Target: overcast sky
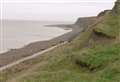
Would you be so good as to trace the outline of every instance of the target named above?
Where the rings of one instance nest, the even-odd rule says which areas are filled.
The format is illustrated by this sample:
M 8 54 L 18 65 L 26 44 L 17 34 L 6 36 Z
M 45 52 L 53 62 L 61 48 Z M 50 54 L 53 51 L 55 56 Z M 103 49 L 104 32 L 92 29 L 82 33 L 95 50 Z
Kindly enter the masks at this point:
M 10 19 L 27 20 L 40 20 L 57 21 L 75 21 L 78 17 L 91 16 L 97 15 L 100 11 L 102 11 L 106 9 L 112 9 L 113 5 L 116 0 L 1 0 L 2 7 L 1 5 L 2 11 L 2 18 L 5 19 Z

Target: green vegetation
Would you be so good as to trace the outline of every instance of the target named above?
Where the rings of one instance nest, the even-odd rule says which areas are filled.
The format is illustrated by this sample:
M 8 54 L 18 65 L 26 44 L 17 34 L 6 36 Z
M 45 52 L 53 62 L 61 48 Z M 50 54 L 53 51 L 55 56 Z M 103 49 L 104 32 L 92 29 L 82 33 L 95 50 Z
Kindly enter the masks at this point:
M 98 33 L 106 36 L 112 38 L 116 38 L 118 36 L 120 28 L 119 26 L 120 20 L 120 4 L 119 0 L 116 2 L 116 4 L 112 11 L 110 11 L 106 13 L 105 14 L 102 18 L 102 22 L 97 25 L 94 29 L 94 31 Z
M 110 13 L 106 13 L 108 14 L 103 17 L 103 21 L 97 25 L 94 29 L 94 31 L 98 33 L 106 36 L 112 38 L 116 38 L 117 37 L 119 33 L 119 29 L 120 27 L 118 26 L 118 22 L 119 18 L 118 20 L 118 15 L 115 15 L 111 13 L 113 12 L 108 12 Z
M 60 53 L 53 52 L 54 57 L 53 57 L 46 61 L 50 62 L 51 63 L 47 63 L 43 68 L 39 68 L 30 74 L 29 74 L 26 76 L 22 77 L 22 79 L 18 79 L 20 80 L 17 82 L 118 82 L 120 81 L 119 77 L 120 79 L 120 44 L 113 44 L 111 45 L 101 46 L 97 46 L 93 48 L 85 48 L 81 50 L 79 50 L 79 49 L 75 51 L 68 50 L 64 50 L 62 51 L 64 52 Z
M 6 72 L 0 75 L 0 80 L 3 82 L 11 78 L 12 80 L 13 81 L 8 80 L 8 82 L 120 82 L 120 41 L 116 38 L 119 38 L 120 36 L 119 37 L 120 29 L 119 31 L 120 25 L 119 26 L 120 19 L 120 17 L 118 13 L 120 8 L 119 6 L 120 6 L 118 3 L 116 8 L 116 6 L 115 5 L 116 13 L 115 11 L 113 15 L 113 11 L 109 12 L 103 16 L 102 20 L 103 21 L 99 23 L 94 25 L 95 24 L 87 25 L 91 27 L 89 28 L 80 34 L 80 36 L 79 36 L 69 43 L 54 50 L 41 56 L 41 57 L 34 60 L 29 63 L 27 61 L 26 65 L 32 65 L 32 66 L 31 70 L 26 71 L 27 68 L 23 70 L 22 71 L 17 69 L 16 67 L 12 68 L 12 72 L 9 70 Z M 104 43 L 107 39 L 108 43 Z M 98 36 L 98 35 L 102 35 L 103 36 Z M 102 43 L 101 41 L 102 41 L 104 42 Z M 16 76 L 16 78 L 13 77 Z M 95 26 L 90 26 L 93 25 Z
M 113 44 L 115 45 L 104 45 L 106 46 L 102 45 L 98 45 L 93 48 L 90 48 L 86 49 L 86 48 L 79 53 L 75 53 L 78 55 L 76 55 L 76 59 L 74 59 L 78 62 L 76 63 L 80 65 L 83 67 L 87 68 L 87 70 L 91 71 L 95 71 L 105 67 L 106 66 L 110 64 L 108 63 L 112 64 L 110 63 L 116 62 L 116 60 L 119 60 L 120 54 L 120 44 L 115 44 L 117 45 Z

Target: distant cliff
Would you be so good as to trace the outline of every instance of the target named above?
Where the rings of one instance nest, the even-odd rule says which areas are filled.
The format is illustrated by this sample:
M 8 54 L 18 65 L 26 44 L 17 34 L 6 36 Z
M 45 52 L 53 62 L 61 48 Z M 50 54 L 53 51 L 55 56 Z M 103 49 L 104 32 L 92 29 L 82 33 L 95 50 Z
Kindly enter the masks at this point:
M 63 46 L 58 47 L 52 51 L 49 52 L 42 55 L 34 60 L 26 61 L 19 65 L 10 69 L 6 72 L 1 73 L 0 76 L 0 81 L 3 82 L 12 82 L 10 81 L 19 82 L 69 82 L 120 82 L 120 0 L 117 0 L 112 10 L 106 10 L 102 12 L 95 17 L 91 17 L 79 18 L 73 26 L 73 28 L 75 27 L 84 28 L 84 31 L 80 32 L 80 34 L 75 38 L 74 39 Z M 14 77 L 17 76 L 17 79 Z
M 108 37 L 114 38 L 119 34 L 119 30 L 117 29 L 119 29 L 120 17 L 120 0 L 117 0 L 115 4 L 115 5 L 112 10 L 108 10 L 102 11 L 102 12 L 97 15 L 99 16 L 94 17 L 90 17 L 80 18 L 76 21 L 75 25 L 77 25 L 77 26 L 85 29 L 92 26 L 92 25 L 94 25 L 94 26 L 95 28 L 94 27 L 94 32 L 104 35 Z M 95 24 L 97 23 L 97 25 L 95 25 L 94 24 Z

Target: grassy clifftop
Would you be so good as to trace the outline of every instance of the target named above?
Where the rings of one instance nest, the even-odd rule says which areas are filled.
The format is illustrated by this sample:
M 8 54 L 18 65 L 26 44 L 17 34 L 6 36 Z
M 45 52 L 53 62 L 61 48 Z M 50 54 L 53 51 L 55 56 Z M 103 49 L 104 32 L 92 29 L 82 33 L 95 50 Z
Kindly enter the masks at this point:
M 94 30 L 95 32 L 100 33 L 108 37 L 115 38 L 119 35 L 119 30 L 120 26 L 119 28 L 120 18 L 120 1 L 118 0 L 115 5 L 113 9 L 110 11 L 109 11 L 102 16 L 102 22 L 95 27 Z
M 87 27 L 85 31 L 83 32 L 76 38 L 69 43 L 50 52 L 43 55 L 30 63 L 26 63 L 26 65 L 30 64 L 33 66 L 27 72 L 25 68 L 22 72 L 18 66 L 18 69 L 17 67 L 13 68 L 7 72 L 1 74 L 0 79 L 3 82 L 7 80 L 9 81 L 7 82 L 120 82 L 120 29 L 119 31 L 120 25 L 120 6 L 119 2 L 120 0 L 118 0 L 113 10 L 105 12 L 105 13 L 97 17 L 91 22 L 87 22 L 85 26 L 86 27 Z M 12 77 L 15 76 L 16 78 Z M 25 65 L 23 65 L 19 66 L 23 66 Z

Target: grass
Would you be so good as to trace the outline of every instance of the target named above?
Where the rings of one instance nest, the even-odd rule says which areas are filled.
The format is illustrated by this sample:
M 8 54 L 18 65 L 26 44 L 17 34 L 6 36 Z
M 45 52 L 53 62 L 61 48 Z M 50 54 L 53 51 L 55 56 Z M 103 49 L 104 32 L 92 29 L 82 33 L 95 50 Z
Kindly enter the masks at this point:
M 85 49 L 87 48 L 80 50 L 79 49 L 74 52 L 75 51 L 64 51 L 61 56 L 57 56 L 46 61 L 50 62 L 43 66 L 43 68 L 39 68 L 33 71 L 29 74 L 17 80 L 17 82 L 119 82 L 120 80 L 120 63 L 119 65 L 120 59 L 120 44 L 114 44 L 107 46 L 109 45 L 104 46 L 104 47 L 100 45 L 101 46 L 97 46 L 94 48 L 89 49 Z M 61 54 L 57 54 L 55 55 L 59 55 Z
M 30 73 L 26 72 L 25 71 L 26 75 L 16 79 L 16 82 L 119 82 L 120 74 L 120 63 L 119 65 L 120 59 L 120 45 L 119 43 L 115 44 L 98 45 L 94 44 L 96 46 L 82 48 L 80 47 L 84 45 L 79 45 L 87 41 L 90 37 L 90 35 L 92 31 L 87 31 L 85 32 L 84 32 L 73 41 L 70 43 L 62 47 L 60 47 L 54 50 L 49 53 L 45 54 L 44 55 L 40 60 L 43 61 L 47 62 L 47 63 L 39 67 L 38 66 L 36 70 L 32 70 Z
M 104 20 L 95 27 L 94 30 L 95 32 L 106 36 L 112 38 L 116 38 L 119 34 L 119 27 L 120 29 L 118 21 L 119 19 L 118 18 L 118 14 L 117 16 L 112 14 L 110 11 L 109 13 L 106 13 L 108 14 L 103 17 Z
M 105 19 L 100 23 L 98 24 L 94 27 L 89 28 L 84 32 L 81 33 L 80 36 L 79 36 L 69 43 L 43 55 L 42 56 L 35 59 L 35 60 L 25 62 L 19 67 L 20 66 L 16 66 L 9 70 L 0 74 L 0 81 L 5 82 L 8 80 L 8 82 L 13 82 L 13 81 L 10 81 L 11 79 L 15 81 L 14 82 L 116 82 L 120 82 L 120 44 L 118 40 L 116 44 L 114 41 L 110 43 L 102 43 L 101 45 L 100 40 L 97 44 L 92 34 L 93 34 L 97 32 L 97 34 L 101 34 L 105 37 L 110 37 L 106 39 L 108 40 L 112 40 L 110 39 L 113 38 L 117 41 L 116 37 L 119 37 L 120 29 L 119 31 L 120 25 L 119 26 L 120 22 L 119 15 L 118 13 L 117 16 L 115 16 L 110 13 L 107 13 L 103 18 Z M 119 10 L 119 4 L 117 7 L 118 12 Z M 41 66 L 41 62 L 45 62 L 45 64 L 42 64 Z M 25 70 L 29 69 L 28 71 Z M 99 38 L 99 36 L 96 37 Z M 22 66 L 23 68 L 23 69 L 21 68 Z M 104 39 L 106 38 L 101 38 Z M 32 69 L 35 68 L 34 70 Z M 37 64 L 37 68 L 36 66 Z
M 108 45 L 106 46 L 102 45 L 98 45 L 93 48 L 89 48 L 84 50 L 83 49 L 81 53 L 77 54 L 75 60 L 76 58 L 77 64 L 81 65 L 81 66 L 86 68 L 91 71 L 95 71 L 96 70 L 104 67 L 110 63 L 115 62 L 113 61 L 119 60 L 120 54 L 120 44 L 116 44 L 118 45 Z
M 111 38 L 115 38 L 119 35 L 120 27 L 120 1 L 118 0 L 117 0 L 116 4 L 113 9 L 113 10 L 107 13 L 103 16 L 103 18 L 102 22 L 97 25 L 94 29 L 95 32 L 103 35 Z

